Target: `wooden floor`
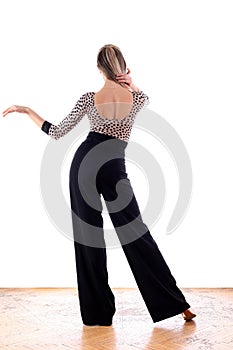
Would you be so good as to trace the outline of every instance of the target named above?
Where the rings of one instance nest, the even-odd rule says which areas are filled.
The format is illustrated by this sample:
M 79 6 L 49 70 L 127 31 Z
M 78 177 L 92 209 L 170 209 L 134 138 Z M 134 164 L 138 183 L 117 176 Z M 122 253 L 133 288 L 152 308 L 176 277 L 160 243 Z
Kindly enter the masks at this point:
M 37 350 L 43 349 L 53 350 L 57 349 L 70 350 L 100 350 L 136 350 L 140 349 L 171 350 L 203 350 L 228 350 L 233 349 L 233 289 L 182 289 L 193 310 L 198 314 L 194 321 L 185 322 L 180 315 L 155 323 L 154 324 L 137 289 L 113 289 L 116 301 L 117 311 L 113 319 L 113 325 L 109 327 L 87 327 L 82 324 L 79 309 L 77 289 L 0 289 L 0 350 L 26 350 L 30 349 Z

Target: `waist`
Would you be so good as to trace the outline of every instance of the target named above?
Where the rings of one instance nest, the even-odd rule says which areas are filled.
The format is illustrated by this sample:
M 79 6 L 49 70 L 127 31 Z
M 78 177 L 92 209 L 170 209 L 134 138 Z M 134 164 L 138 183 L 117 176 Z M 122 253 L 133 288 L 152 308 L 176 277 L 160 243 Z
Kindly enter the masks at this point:
M 100 148 L 96 148 L 96 152 L 100 152 L 100 154 L 96 155 L 97 158 L 101 156 L 102 152 L 103 154 L 104 152 L 105 156 L 110 155 L 114 158 L 124 158 L 125 156 L 125 150 L 128 143 L 125 141 L 115 137 L 111 135 L 101 133 L 93 131 L 89 131 L 88 136 L 87 134 L 86 140 L 91 147 L 92 148 L 96 146 L 96 145 L 100 145 Z M 107 142 L 107 141 L 111 141 L 112 142 Z
M 97 132 L 95 131 L 90 131 L 88 134 L 86 139 L 88 140 L 92 140 L 103 141 L 113 139 L 111 140 L 116 140 L 116 143 L 121 146 L 126 147 L 128 143 L 125 141 L 111 135 L 106 134 Z

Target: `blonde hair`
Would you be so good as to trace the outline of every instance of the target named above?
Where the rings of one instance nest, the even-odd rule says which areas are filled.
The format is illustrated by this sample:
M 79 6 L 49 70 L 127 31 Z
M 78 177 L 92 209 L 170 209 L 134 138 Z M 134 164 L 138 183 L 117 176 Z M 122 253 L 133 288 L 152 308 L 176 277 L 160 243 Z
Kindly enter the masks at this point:
M 102 70 L 107 79 L 109 79 L 119 84 L 124 87 L 125 87 L 125 83 L 119 83 L 114 75 L 122 73 L 126 73 L 126 63 L 124 58 L 120 50 L 117 46 L 110 44 L 107 45 L 104 45 L 99 51 L 97 57 L 97 67 Z

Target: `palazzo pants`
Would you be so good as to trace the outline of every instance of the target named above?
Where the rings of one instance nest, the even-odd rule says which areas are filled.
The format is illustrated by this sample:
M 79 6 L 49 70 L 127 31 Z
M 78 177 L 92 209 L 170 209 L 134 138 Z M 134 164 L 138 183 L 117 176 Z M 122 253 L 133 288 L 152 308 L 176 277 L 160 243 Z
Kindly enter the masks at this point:
M 69 176 L 69 184 L 76 267 L 79 302 L 82 320 L 85 325 L 96 325 L 111 326 L 116 309 L 114 295 L 108 283 L 106 247 L 104 236 L 101 195 L 105 201 L 111 220 L 140 292 L 154 323 L 181 313 L 190 307 L 181 291 L 176 284 L 176 281 L 171 272 L 148 228 L 142 219 L 136 198 L 125 168 L 125 150 L 127 146 L 127 142 L 106 134 L 90 131 L 75 153 L 71 164 Z M 124 202 L 128 204 L 123 208 L 122 201 L 118 200 L 118 207 L 110 204 L 120 198 L 121 192 L 126 192 Z M 122 186 L 117 187 L 118 180 Z M 125 231 L 120 229 L 126 227 Z

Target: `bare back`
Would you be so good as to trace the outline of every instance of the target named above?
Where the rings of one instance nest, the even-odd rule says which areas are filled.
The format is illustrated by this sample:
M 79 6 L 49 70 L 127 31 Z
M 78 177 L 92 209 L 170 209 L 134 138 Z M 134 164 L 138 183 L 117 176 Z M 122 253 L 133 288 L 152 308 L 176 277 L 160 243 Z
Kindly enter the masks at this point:
M 131 111 L 133 104 L 133 98 L 132 94 L 128 89 L 116 84 L 112 85 L 114 86 L 108 87 L 103 87 L 99 92 L 95 93 L 94 97 L 95 107 L 98 113 L 102 118 L 111 119 L 122 119 L 129 115 Z

